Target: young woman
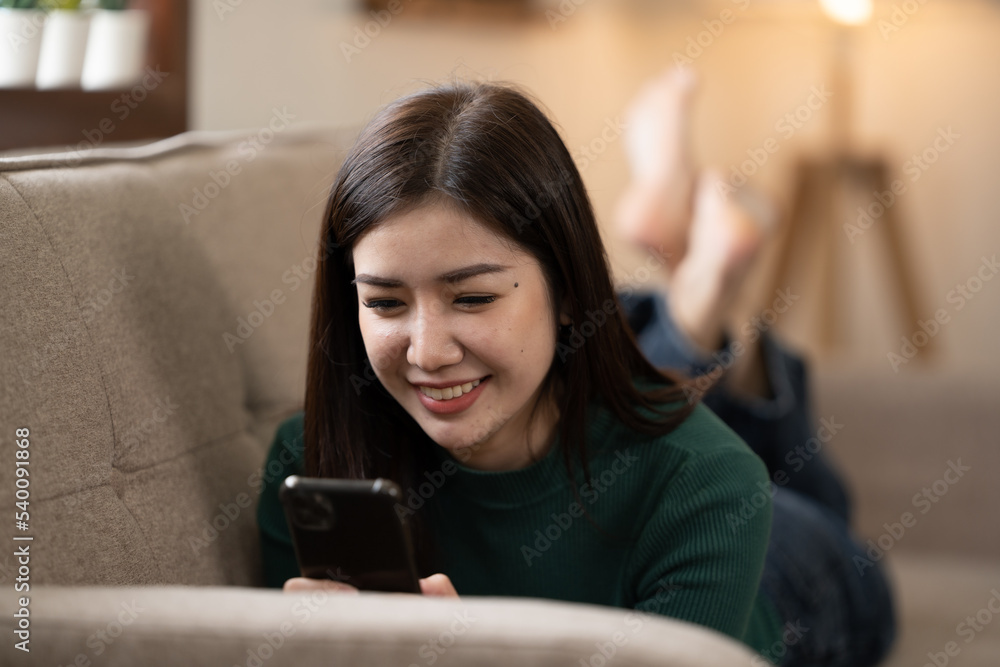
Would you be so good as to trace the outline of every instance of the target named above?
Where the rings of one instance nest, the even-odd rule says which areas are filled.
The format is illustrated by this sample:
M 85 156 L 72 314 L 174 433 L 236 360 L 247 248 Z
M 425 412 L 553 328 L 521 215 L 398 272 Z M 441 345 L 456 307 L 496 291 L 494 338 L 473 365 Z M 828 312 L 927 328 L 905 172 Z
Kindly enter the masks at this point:
M 552 124 L 522 92 L 495 84 L 455 84 L 413 94 L 386 107 L 366 126 L 337 175 L 324 222 L 314 298 L 305 411 L 282 424 L 269 454 L 258 514 L 267 583 L 293 590 L 317 585 L 342 590 L 350 587 L 300 578 L 276 490 L 287 474 L 348 478 L 388 477 L 401 485 L 415 533 L 424 594 L 532 596 L 639 609 L 702 624 L 740 640 L 777 662 L 819 658 L 811 664 L 870 664 L 885 652 L 892 626 L 887 592 L 877 567 L 845 593 L 852 543 L 833 510 L 815 510 L 797 495 L 789 505 L 784 527 L 771 529 L 781 499 L 796 492 L 771 486 L 763 459 L 697 399 L 704 388 L 655 367 L 640 350 L 636 334 L 654 360 L 691 370 L 707 360 L 696 336 L 675 326 L 662 298 L 615 294 L 598 228 L 579 173 Z M 803 476 L 825 477 L 816 456 Z M 815 616 L 828 605 L 837 606 L 838 619 Z M 831 562 L 832 584 L 817 588 Z M 834 589 L 833 599 L 804 599 Z M 631 205 L 636 212 L 644 205 L 641 191 Z M 700 311 L 689 302 L 681 311 L 689 316 Z M 875 619 L 888 609 L 889 625 Z

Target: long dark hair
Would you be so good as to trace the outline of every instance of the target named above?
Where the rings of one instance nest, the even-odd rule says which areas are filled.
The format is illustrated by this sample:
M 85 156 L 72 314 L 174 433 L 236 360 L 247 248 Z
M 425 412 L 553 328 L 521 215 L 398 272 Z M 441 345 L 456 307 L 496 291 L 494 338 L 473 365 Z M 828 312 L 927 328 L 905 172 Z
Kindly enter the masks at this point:
M 693 408 L 678 379 L 653 367 L 641 353 L 620 309 L 593 210 L 577 168 L 553 125 L 526 94 L 508 85 L 489 83 L 455 83 L 417 92 L 386 106 L 366 125 L 343 162 L 331 191 L 322 230 L 312 314 L 305 412 L 305 453 L 307 474 L 324 477 L 393 479 L 406 491 L 430 464 L 431 448 L 436 446 L 378 381 L 366 353 L 359 326 L 352 249 L 360 235 L 390 217 L 431 202 L 448 202 L 537 257 L 547 279 L 555 308 L 565 303 L 574 325 L 559 329 L 555 362 L 544 379 L 542 396 L 552 397 L 559 409 L 558 433 L 568 474 L 575 482 L 574 458 L 578 458 L 586 479 L 590 478 L 585 446 L 587 403 L 598 398 L 630 429 L 652 435 L 666 434 L 683 421 Z M 422 572 L 432 572 L 426 528 L 416 522 Z M 633 383 L 636 378 L 647 380 L 642 391 Z

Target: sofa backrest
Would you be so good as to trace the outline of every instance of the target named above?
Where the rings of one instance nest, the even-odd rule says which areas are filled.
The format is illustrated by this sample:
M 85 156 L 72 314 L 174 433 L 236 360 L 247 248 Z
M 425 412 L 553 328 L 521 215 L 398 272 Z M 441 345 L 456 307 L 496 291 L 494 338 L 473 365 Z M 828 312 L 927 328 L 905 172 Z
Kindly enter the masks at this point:
M 27 530 L 6 521 L 2 530 L 9 544 L 30 544 L 32 583 L 83 584 L 259 584 L 259 551 L 254 513 L 260 486 L 259 470 L 278 421 L 301 407 L 304 395 L 307 331 L 319 226 L 330 184 L 355 131 L 316 128 L 275 133 L 190 133 L 146 146 L 0 159 L 0 461 L 0 485 L 9 504 L 16 482 L 16 456 L 27 457 Z M 0 581 L 16 577 L 16 558 L 0 555 Z M 14 442 L 19 429 L 27 429 L 27 444 Z M 31 542 L 11 543 L 13 535 L 34 537 Z

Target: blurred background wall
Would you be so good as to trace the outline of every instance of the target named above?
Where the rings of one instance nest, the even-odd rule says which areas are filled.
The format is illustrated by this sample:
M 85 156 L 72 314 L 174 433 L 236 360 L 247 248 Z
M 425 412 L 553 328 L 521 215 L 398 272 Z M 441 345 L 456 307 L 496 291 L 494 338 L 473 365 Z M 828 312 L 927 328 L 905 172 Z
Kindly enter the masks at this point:
M 381 105 L 424 85 L 457 77 L 515 81 L 530 90 L 547 108 L 581 167 L 620 278 L 628 281 L 643 256 L 618 242 L 611 225 L 613 206 L 627 179 L 627 166 L 616 123 L 641 82 L 682 56 L 702 75 L 694 131 L 698 159 L 731 175 L 770 137 L 780 146 L 748 179 L 789 210 L 800 158 L 829 154 L 833 101 L 801 114 L 814 86 L 840 95 L 831 75 L 837 28 L 811 0 L 719 0 L 633 3 L 593 0 L 554 2 L 521 20 L 430 17 L 401 0 L 401 10 L 380 26 L 370 12 L 347 0 L 286 0 L 280 3 L 221 0 L 191 4 L 191 129 L 256 128 L 266 124 L 276 106 L 294 114 L 298 123 L 361 124 Z M 853 30 L 853 131 L 856 154 L 881 156 L 892 179 L 902 179 L 907 188 L 891 208 L 900 222 L 924 321 L 943 308 L 950 317 L 933 338 L 932 364 L 991 375 L 1000 368 L 996 339 L 1000 316 L 1000 280 L 976 282 L 977 270 L 1000 249 L 1000 189 L 996 183 L 1000 168 L 1000 2 L 989 0 L 876 2 L 872 20 Z M 892 367 L 887 353 L 901 351 L 903 334 L 912 341 L 920 323 L 905 321 L 886 271 L 885 242 L 877 220 L 851 243 L 845 225 L 858 224 L 856 211 L 837 226 L 837 322 L 845 332 L 842 346 L 822 354 L 816 347 L 815 316 L 829 305 L 815 286 L 808 259 L 784 286 L 803 297 L 775 326 L 820 361 Z M 768 271 L 773 262 L 763 261 L 744 305 L 747 319 L 771 302 Z M 948 150 L 934 151 L 936 137 L 951 130 Z M 792 135 L 783 117 L 800 112 Z M 918 363 L 896 364 L 900 373 L 912 372 Z M 933 163 L 911 161 L 927 152 Z M 955 291 L 962 284 L 972 299 Z

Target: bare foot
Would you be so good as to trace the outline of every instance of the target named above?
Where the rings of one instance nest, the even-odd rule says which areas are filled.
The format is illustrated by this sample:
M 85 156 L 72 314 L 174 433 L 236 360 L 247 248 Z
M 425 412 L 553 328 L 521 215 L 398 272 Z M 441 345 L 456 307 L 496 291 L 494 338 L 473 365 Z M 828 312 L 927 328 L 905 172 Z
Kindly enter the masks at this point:
M 671 265 L 675 265 L 685 253 L 696 176 L 690 143 L 690 108 L 696 86 L 696 78 L 690 68 L 672 67 L 645 85 L 626 112 L 625 146 L 632 174 L 632 181 L 619 202 L 616 213 L 619 230 L 626 239 L 647 247 L 661 247 Z
M 712 169 L 697 173 L 689 140 L 691 108 L 697 81 L 691 69 L 672 67 L 645 85 L 626 112 L 626 147 L 633 178 L 616 211 L 618 229 L 624 238 L 643 247 L 656 248 L 666 255 L 670 274 L 670 310 L 680 330 L 705 353 L 717 350 L 723 343 L 726 320 L 755 258 L 777 219 L 772 205 L 746 185 L 728 198 L 720 195 L 723 176 Z
M 715 170 L 705 170 L 699 178 L 688 236 L 687 251 L 671 275 L 670 294 L 671 311 L 678 325 L 688 338 L 706 351 L 716 350 L 722 343 L 726 318 L 741 288 L 754 259 L 775 222 L 775 212 L 766 201 L 747 188 L 742 188 L 739 195 L 726 198 L 719 196 L 719 184 L 723 182 L 723 176 Z

